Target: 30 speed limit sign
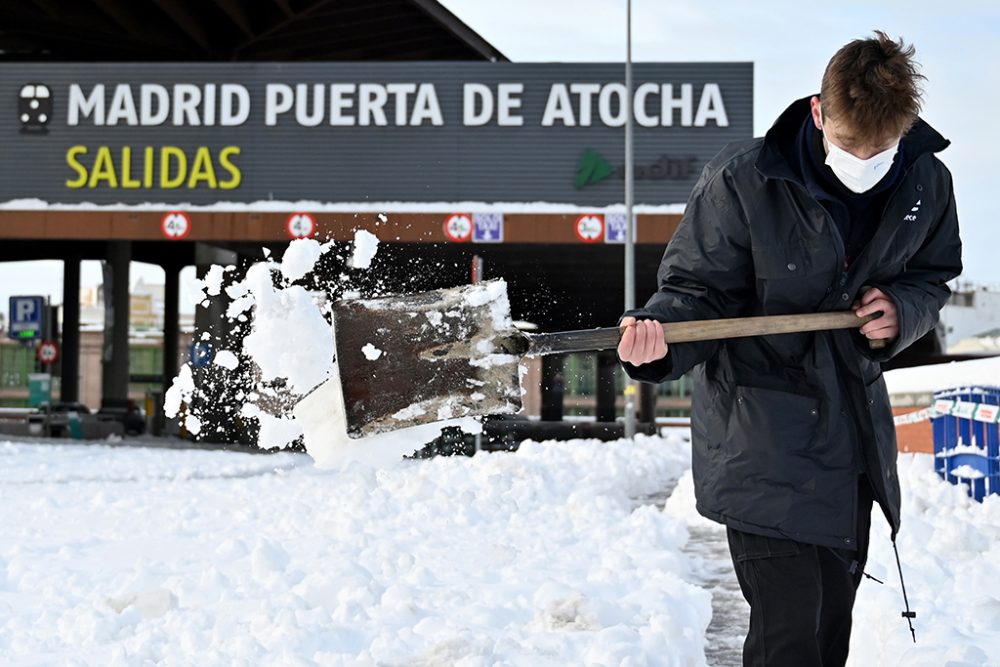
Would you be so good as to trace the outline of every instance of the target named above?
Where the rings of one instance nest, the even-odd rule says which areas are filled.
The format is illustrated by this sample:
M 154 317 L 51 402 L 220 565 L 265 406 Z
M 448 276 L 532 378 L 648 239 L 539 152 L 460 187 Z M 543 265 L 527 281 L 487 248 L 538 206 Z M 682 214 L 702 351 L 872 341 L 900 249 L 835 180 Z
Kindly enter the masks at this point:
M 53 341 L 47 340 L 40 343 L 36 351 L 36 355 L 39 362 L 43 364 L 48 365 L 55 363 L 58 359 L 59 355 L 59 350 L 57 344 Z
M 316 220 L 310 213 L 298 212 L 290 214 L 286 222 L 286 232 L 290 238 L 295 239 L 311 238 L 315 234 L 317 227 Z
M 185 213 L 178 211 L 172 211 L 165 214 L 161 222 L 161 231 L 166 238 L 172 240 L 181 240 L 188 236 L 191 230 L 191 221 Z

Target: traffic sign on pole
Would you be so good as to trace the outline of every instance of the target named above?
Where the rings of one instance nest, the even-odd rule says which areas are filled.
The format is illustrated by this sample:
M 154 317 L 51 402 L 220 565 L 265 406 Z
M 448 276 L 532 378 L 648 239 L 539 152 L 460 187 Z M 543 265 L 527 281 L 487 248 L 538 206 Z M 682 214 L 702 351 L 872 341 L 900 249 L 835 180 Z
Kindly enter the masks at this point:
M 39 296 L 12 296 L 9 300 L 8 337 L 15 340 L 28 341 L 38 340 L 42 337 L 45 324 L 45 297 Z
M 39 362 L 45 365 L 50 365 L 55 363 L 59 357 L 59 349 L 56 342 L 49 340 L 45 340 L 40 343 L 36 351 L 36 356 Z

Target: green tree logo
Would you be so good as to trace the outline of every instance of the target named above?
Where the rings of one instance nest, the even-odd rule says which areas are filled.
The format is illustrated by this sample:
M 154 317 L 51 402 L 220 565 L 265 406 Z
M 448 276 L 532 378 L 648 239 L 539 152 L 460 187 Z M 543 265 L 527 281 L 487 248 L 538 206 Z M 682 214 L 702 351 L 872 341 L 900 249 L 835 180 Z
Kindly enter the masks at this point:
M 615 169 L 601 154 L 592 149 L 588 148 L 582 153 L 574 181 L 574 185 L 578 189 L 601 182 L 614 173 Z

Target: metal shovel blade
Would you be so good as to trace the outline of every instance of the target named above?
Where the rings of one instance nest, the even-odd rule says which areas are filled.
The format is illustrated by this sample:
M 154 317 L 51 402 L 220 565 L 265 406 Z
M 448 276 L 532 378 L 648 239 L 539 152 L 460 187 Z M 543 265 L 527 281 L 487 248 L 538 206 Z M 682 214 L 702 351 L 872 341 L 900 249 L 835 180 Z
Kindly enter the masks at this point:
M 337 360 L 342 384 L 348 436 L 355 438 L 458 417 L 518 412 L 522 406 L 519 367 L 524 338 L 512 325 L 504 281 L 487 281 L 472 285 L 414 294 L 334 302 L 333 309 Z

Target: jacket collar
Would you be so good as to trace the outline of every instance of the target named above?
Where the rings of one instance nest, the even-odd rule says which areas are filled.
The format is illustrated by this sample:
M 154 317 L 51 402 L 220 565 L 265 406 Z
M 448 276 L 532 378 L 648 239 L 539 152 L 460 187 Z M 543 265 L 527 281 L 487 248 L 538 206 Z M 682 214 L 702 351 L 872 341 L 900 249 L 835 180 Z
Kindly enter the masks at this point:
M 807 115 L 810 113 L 810 96 L 795 101 L 781 114 L 765 135 L 762 147 L 755 163 L 756 168 L 763 176 L 773 178 L 784 178 L 798 182 L 802 181 L 797 169 L 793 166 L 798 158 L 796 150 L 796 137 Z M 905 144 L 907 157 L 911 162 L 928 152 L 937 153 L 947 148 L 951 143 L 924 121 L 918 117 L 917 121 L 900 142 Z

